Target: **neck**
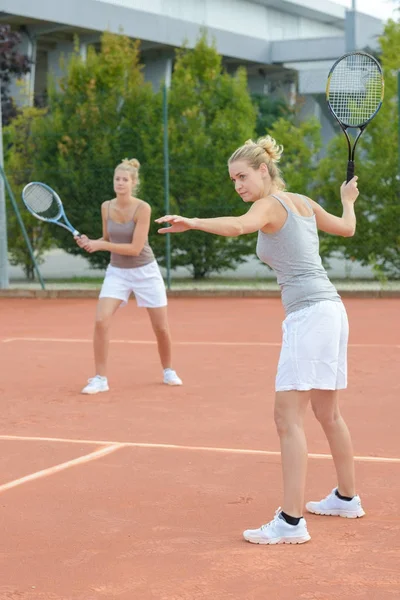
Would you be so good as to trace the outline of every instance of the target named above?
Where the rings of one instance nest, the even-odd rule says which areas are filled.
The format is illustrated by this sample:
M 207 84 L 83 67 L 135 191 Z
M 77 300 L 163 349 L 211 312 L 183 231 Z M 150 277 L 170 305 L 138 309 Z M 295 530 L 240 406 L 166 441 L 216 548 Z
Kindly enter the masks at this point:
M 121 205 L 121 206 L 130 204 L 132 197 L 130 194 L 116 194 L 116 198 L 117 204 Z
M 269 186 L 265 186 L 265 196 L 267 196 L 278 193 L 279 192 L 278 188 L 274 185 L 267 185 Z

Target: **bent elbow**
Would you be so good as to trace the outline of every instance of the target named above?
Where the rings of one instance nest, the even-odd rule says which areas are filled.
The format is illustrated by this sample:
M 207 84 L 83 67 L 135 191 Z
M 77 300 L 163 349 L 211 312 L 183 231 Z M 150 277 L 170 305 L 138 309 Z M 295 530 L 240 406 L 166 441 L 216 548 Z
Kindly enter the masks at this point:
M 234 237 L 238 237 L 246 233 L 245 228 L 243 224 L 239 219 L 233 226 L 231 236 Z
M 343 237 L 348 237 L 346 238 L 353 237 L 355 234 L 355 228 L 352 228 L 347 230 L 343 233 Z
M 242 224 L 239 224 L 234 234 L 235 237 L 238 237 L 244 234 L 245 232 L 244 228 Z

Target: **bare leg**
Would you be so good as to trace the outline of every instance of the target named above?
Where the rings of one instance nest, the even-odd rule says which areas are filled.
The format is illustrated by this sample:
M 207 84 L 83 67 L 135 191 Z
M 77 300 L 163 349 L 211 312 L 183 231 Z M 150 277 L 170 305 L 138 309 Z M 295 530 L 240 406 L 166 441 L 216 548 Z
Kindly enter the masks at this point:
M 109 341 L 109 331 L 111 320 L 111 318 L 121 304 L 121 300 L 112 298 L 101 298 L 98 302 L 96 312 L 96 317 L 93 343 L 94 347 L 94 352 L 96 375 L 106 376 Z
M 289 391 L 285 392 L 277 392 L 275 402 L 275 422 L 280 440 L 284 495 L 282 509 L 287 514 L 293 517 L 301 517 L 303 513 L 304 499 L 307 465 L 307 446 L 304 429 L 304 417 L 310 396 L 310 392 Z
M 344 496 L 352 497 L 356 494 L 355 487 L 354 460 L 352 443 L 349 431 L 346 424 L 341 415 L 338 404 L 338 393 L 334 390 L 312 390 L 311 395 L 311 400 L 312 408 L 317 419 L 320 423 L 323 429 L 328 441 L 335 466 L 337 476 L 339 493 Z
M 168 322 L 167 311 L 167 307 L 151 308 L 147 309 L 151 322 L 153 330 L 156 336 L 158 348 L 161 364 L 164 369 L 171 368 L 172 353 L 171 346 L 171 340 Z

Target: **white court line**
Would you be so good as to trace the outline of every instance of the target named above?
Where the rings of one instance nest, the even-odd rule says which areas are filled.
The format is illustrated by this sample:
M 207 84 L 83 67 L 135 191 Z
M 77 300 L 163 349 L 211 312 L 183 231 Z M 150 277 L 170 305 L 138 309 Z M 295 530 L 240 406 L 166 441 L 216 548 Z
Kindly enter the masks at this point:
M 9 482 L 0 486 L 0 493 L 8 490 L 28 482 L 41 478 L 49 476 L 72 467 L 96 460 L 117 450 L 123 447 L 123 444 L 114 443 L 114 444 L 91 453 L 80 457 L 54 466 L 31 474 Z
M 235 342 L 211 341 L 174 341 L 174 346 L 192 346 L 257 346 L 276 347 L 281 346 L 281 342 L 243 342 L 239 341 Z M 1 342 L 6 343 L 22 341 L 26 342 L 77 343 L 92 343 L 93 339 L 71 338 L 50 338 L 28 337 L 15 337 L 11 338 L 5 338 Z M 149 345 L 155 345 L 157 341 L 149 340 L 117 340 L 110 340 L 111 343 L 120 344 Z M 350 342 L 349 347 L 368 348 L 400 348 L 400 344 L 351 344 Z
M 258 345 L 265 346 L 280 346 L 280 342 L 219 342 L 197 341 L 175 341 L 173 345 L 201 345 L 208 346 L 212 345 L 235 346 L 239 345 L 248 346 Z M 18 342 L 18 341 L 33 342 L 44 342 L 77 343 L 93 343 L 93 339 L 65 338 L 35 338 L 21 337 L 19 338 L 6 338 L 2 340 L 3 343 Z M 152 345 L 156 345 L 157 342 L 152 340 L 121 340 L 117 339 L 115 340 L 110 340 L 110 343 L 123 344 Z
M 123 442 L 91 440 L 86 440 L 62 438 L 39 437 L 27 436 L 16 436 L 0 435 L 0 440 L 11 441 L 37 441 L 41 442 L 46 441 L 50 442 L 95 445 L 104 445 L 120 447 L 146 448 L 153 449 L 166 449 L 190 451 L 196 451 L 222 453 L 273 456 L 280 456 L 280 451 L 255 450 L 251 449 L 229 448 L 196 446 L 192 446 L 169 444 L 143 443 L 137 442 Z M 359 462 L 400 463 L 400 458 L 394 457 L 359 456 L 355 456 L 354 459 Z M 327 454 L 308 453 L 309 458 L 318 459 L 332 459 L 331 455 Z

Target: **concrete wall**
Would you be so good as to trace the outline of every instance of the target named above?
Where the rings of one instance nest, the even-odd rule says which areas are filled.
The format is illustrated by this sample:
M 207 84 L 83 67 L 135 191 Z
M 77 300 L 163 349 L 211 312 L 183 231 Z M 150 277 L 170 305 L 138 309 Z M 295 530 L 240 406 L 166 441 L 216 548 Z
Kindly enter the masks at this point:
M 83 256 L 71 256 L 58 248 L 47 253 L 45 262 L 40 267 L 41 273 L 44 279 L 58 279 L 88 277 L 103 277 L 105 271 L 93 269 Z M 228 270 L 213 276 L 222 279 L 256 279 L 276 280 L 274 274 L 254 256 L 235 270 Z M 373 279 L 373 274 L 371 269 L 343 259 L 339 257 L 331 259 L 328 273 L 330 277 L 338 279 L 350 278 L 354 279 Z M 24 274 L 21 268 L 10 266 L 9 271 L 10 281 L 24 281 Z M 190 272 L 184 268 L 178 268 L 171 273 L 173 279 L 190 278 Z

